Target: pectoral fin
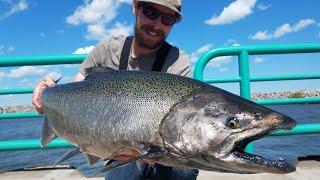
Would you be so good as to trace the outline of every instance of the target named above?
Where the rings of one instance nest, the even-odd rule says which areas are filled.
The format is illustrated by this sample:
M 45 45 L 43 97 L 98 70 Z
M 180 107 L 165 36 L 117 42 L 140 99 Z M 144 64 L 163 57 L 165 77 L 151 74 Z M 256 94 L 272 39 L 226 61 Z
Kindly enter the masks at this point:
M 116 168 L 123 166 L 132 162 L 133 162 L 144 159 L 152 159 L 156 160 L 161 157 L 167 154 L 167 152 L 164 148 L 155 146 L 151 146 L 146 150 L 146 153 L 140 156 L 138 156 L 132 159 L 125 161 L 117 161 L 111 160 L 111 163 L 107 163 L 107 164 L 100 172 L 102 173 L 110 170 Z

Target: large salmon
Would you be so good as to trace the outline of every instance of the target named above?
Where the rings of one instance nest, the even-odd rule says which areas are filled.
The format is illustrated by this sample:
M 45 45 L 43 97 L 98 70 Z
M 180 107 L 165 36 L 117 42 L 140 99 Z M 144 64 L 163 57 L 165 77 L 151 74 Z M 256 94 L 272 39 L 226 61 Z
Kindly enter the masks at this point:
M 85 153 L 89 162 L 93 163 L 102 158 L 111 159 L 114 155 L 125 154 L 136 150 L 140 155 L 131 160 L 152 159 L 163 165 L 181 167 L 201 169 L 214 171 L 240 173 L 256 173 L 260 172 L 281 173 L 293 172 L 295 168 L 282 160 L 272 161 L 259 156 L 244 152 L 244 148 L 249 142 L 263 137 L 276 130 L 293 128 L 296 124 L 294 120 L 285 115 L 203 82 L 193 79 L 165 73 L 136 71 L 117 71 L 106 68 L 90 68 L 84 81 L 60 85 L 45 89 L 41 95 L 41 100 L 44 106 L 45 116 L 41 143 L 44 146 L 57 136 L 61 137 L 71 142 L 77 149 L 68 153 L 62 160 L 70 157 L 78 151 Z M 131 161 L 115 161 L 103 170 L 107 170 L 124 165 Z

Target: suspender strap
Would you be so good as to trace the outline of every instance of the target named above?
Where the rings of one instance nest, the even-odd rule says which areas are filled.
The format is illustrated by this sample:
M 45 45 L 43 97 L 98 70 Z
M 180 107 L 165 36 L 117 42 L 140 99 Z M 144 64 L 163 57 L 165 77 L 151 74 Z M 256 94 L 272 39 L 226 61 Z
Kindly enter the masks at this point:
M 158 51 L 156 57 L 155 61 L 152 68 L 152 71 L 161 71 L 163 65 L 169 52 L 172 47 L 171 45 L 166 42 L 164 42 L 164 43 Z M 130 54 L 131 46 L 133 38 L 134 37 L 127 37 L 125 40 L 125 41 L 121 54 L 120 61 L 119 70 L 127 70 L 128 65 L 128 61 Z
M 131 46 L 133 38 L 134 37 L 127 37 L 125 40 L 123 48 L 121 54 L 120 59 L 119 70 L 127 70 L 128 65 L 128 61 L 130 54 Z
M 152 70 L 153 71 L 158 71 L 160 72 L 165 61 L 167 57 L 172 46 L 166 42 L 165 41 L 157 53 L 156 59 L 153 65 Z

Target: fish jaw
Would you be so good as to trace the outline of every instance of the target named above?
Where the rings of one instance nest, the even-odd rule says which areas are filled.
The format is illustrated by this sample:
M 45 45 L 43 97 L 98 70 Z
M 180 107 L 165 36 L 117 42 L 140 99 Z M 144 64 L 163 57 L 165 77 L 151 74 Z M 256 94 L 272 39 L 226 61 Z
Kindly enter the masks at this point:
M 283 174 L 293 172 L 295 171 L 295 167 L 287 162 L 282 158 L 278 158 L 278 160 L 273 160 L 264 158 L 264 157 L 245 152 L 245 147 L 250 143 L 258 139 L 260 139 L 275 131 L 280 130 L 290 130 L 296 126 L 296 121 L 285 115 L 274 112 L 258 121 L 252 121 L 252 128 L 239 134 L 242 138 L 235 142 L 233 148 L 223 160 L 237 166 L 237 168 L 251 171 L 253 173 L 270 173 Z
M 283 160 L 272 161 L 256 155 L 247 153 L 244 150 L 247 144 L 253 141 L 264 137 L 277 130 L 284 129 L 291 129 L 297 124 L 292 118 L 242 98 L 227 94 L 208 94 L 198 94 L 180 102 L 173 108 L 162 124 L 162 129 L 161 134 L 165 144 L 164 146 L 173 154 L 179 157 L 175 166 L 179 166 L 192 168 L 196 168 L 213 171 L 236 173 L 275 173 L 280 174 L 294 172 L 296 168 Z M 243 127 L 233 129 L 226 126 L 226 120 L 230 116 L 238 118 Z M 256 117 L 254 113 L 250 113 L 249 110 L 259 111 L 263 116 Z M 236 113 L 237 110 L 242 113 Z

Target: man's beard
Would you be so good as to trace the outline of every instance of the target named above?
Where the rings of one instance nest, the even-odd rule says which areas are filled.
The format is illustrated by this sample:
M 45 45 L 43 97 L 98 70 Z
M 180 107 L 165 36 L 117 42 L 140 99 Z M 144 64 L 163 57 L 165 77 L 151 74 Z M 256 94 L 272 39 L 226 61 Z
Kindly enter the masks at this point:
M 153 50 L 160 47 L 162 45 L 166 38 L 164 34 L 165 33 L 160 30 L 158 30 L 154 29 L 154 26 L 146 24 L 144 26 L 143 24 L 139 30 L 136 24 L 135 27 L 135 36 L 137 43 L 140 47 L 145 48 L 151 50 Z M 156 33 L 160 38 L 159 40 L 153 40 L 145 38 L 142 31 L 151 31 Z

